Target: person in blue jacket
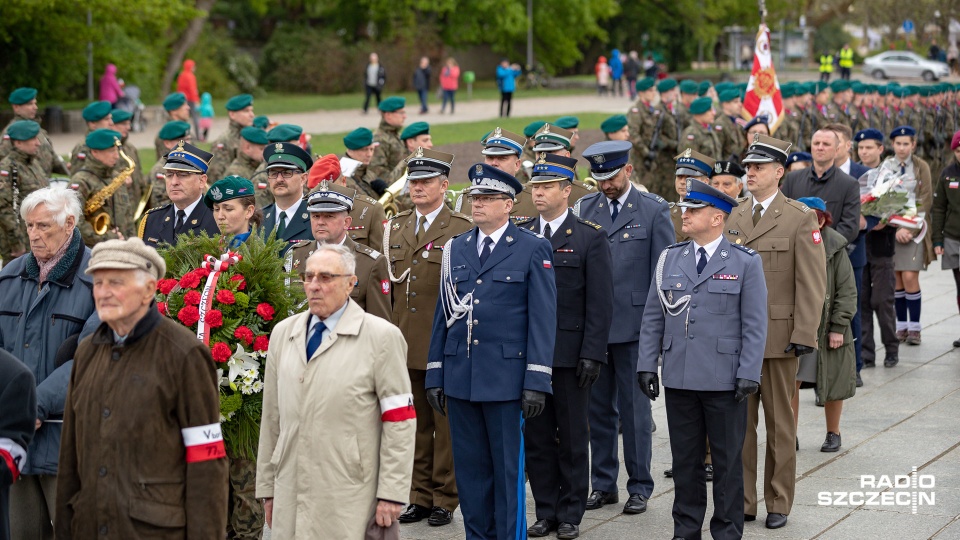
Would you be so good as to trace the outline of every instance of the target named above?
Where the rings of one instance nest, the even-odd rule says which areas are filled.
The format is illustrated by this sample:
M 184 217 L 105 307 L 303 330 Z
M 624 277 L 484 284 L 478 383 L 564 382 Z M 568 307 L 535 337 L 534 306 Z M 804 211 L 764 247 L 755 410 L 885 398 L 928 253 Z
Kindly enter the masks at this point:
M 520 76 L 522 72 L 518 63 L 510 64 L 508 59 L 503 58 L 496 70 L 497 86 L 501 93 L 500 110 L 500 117 L 509 117 L 511 112 L 512 96 L 516 88 L 516 78 Z
M 623 80 L 624 68 L 621 56 L 621 52 L 617 49 L 613 49 L 611 54 L 609 63 L 612 73 L 611 73 L 613 84 L 612 83 L 611 95 L 616 96 L 623 96 Z

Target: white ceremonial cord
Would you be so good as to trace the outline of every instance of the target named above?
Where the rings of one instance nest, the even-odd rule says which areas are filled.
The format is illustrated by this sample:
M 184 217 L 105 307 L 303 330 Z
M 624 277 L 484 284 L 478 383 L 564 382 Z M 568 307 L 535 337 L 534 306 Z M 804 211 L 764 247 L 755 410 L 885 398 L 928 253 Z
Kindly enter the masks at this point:
M 389 248 L 390 232 L 393 220 L 390 220 L 384 228 L 382 251 L 388 259 L 387 261 L 388 273 L 389 279 L 394 283 L 399 283 L 408 278 L 412 267 L 408 268 L 398 277 L 393 274 Z
M 658 295 L 660 299 L 662 308 L 665 315 L 677 316 L 685 310 L 690 302 L 691 298 L 689 294 L 680 297 L 677 301 L 672 303 L 668 301 L 662 289 L 663 271 L 668 250 L 664 249 L 659 257 L 656 269 L 656 283 Z M 689 321 L 689 311 L 687 311 L 686 317 Z M 689 323 L 685 322 L 685 326 Z
M 473 291 L 465 294 L 462 298 L 458 296 L 455 283 L 452 278 L 450 266 L 451 249 L 453 238 L 444 243 L 441 270 L 441 291 L 440 295 L 441 305 L 448 329 L 458 320 L 467 315 L 467 353 L 469 358 L 472 339 L 472 331 L 473 321 L 472 317 L 473 305 Z

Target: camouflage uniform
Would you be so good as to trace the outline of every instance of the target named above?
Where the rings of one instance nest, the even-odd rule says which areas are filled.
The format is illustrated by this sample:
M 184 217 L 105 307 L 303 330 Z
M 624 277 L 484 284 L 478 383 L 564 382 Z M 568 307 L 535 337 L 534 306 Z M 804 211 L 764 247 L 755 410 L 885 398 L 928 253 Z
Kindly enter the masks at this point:
M 237 156 L 241 137 L 240 132 L 244 126 L 231 120 L 229 124 L 229 129 L 227 133 L 221 135 L 213 144 L 211 150 L 213 156 L 209 164 L 207 173 L 208 177 L 208 185 L 211 185 L 217 181 L 225 177 L 225 172 L 227 168 Z
M 49 178 L 52 173 L 56 173 L 66 175 L 70 174 L 64 161 L 55 151 L 46 131 L 41 128 L 39 135 L 41 142 L 41 146 L 39 151 L 37 157 L 45 178 Z M 14 114 L 14 118 L 4 127 L 0 141 L 0 159 L 4 158 L 13 151 L 13 145 L 7 134 L 7 130 L 12 123 L 22 120 L 32 120 L 40 123 L 39 118 L 30 119 Z
M 379 197 L 370 183 L 378 177 L 371 174 L 369 166 L 361 163 L 355 170 L 352 176 L 346 177 L 348 186 L 353 188 L 371 198 L 378 201 Z M 377 246 L 370 246 L 376 248 Z
M 269 186 L 269 181 L 267 177 L 266 162 L 260 161 L 257 166 L 251 177 L 247 177 L 255 187 L 257 204 L 261 208 L 274 203 L 275 201 Z
M 721 153 L 718 158 L 721 160 L 730 160 L 732 156 L 739 157 L 741 153 L 746 147 L 746 137 L 744 132 L 734 119 L 724 114 L 718 114 L 715 124 L 721 141 Z
M 629 137 L 632 147 L 630 154 L 630 163 L 634 166 L 633 181 L 650 187 L 653 182 L 653 176 L 655 169 L 652 162 L 650 167 L 646 166 L 647 157 L 650 152 L 655 150 L 650 145 L 660 112 L 639 98 L 627 114 L 627 122 Z M 539 214 L 534 212 L 534 216 Z
M 386 181 L 387 176 L 400 161 L 408 154 L 404 145 L 399 136 L 402 127 L 392 126 L 382 119 L 374 137 L 374 142 L 380 144 L 376 148 L 370 163 L 366 168 L 372 179 L 381 179 Z
M 794 150 L 797 145 L 797 138 L 799 127 L 799 120 L 802 114 L 796 110 L 784 109 L 781 121 L 776 131 L 773 136 L 781 140 L 787 141 L 794 145 Z
M 122 188 L 115 191 L 113 195 L 105 200 L 102 207 L 95 213 L 106 212 L 110 219 L 110 224 L 106 233 L 99 235 L 94 233 L 92 225 L 84 218 L 80 223 L 81 233 L 85 244 L 91 247 L 98 243 L 106 240 L 119 238 L 112 229 L 116 228 L 128 239 L 136 234 L 136 228 L 133 221 L 133 204 L 130 200 L 128 191 Z M 71 178 L 71 187 L 77 191 L 81 200 L 81 207 L 85 208 L 87 199 L 108 186 L 115 176 L 115 171 L 91 156 L 87 156 L 83 164 L 83 168 L 78 168 Z
M 265 521 L 265 513 L 262 503 L 255 497 L 257 464 L 255 460 L 240 459 L 229 455 L 229 485 L 228 516 L 226 538 L 238 540 L 260 540 Z
M 166 164 L 166 157 L 161 157 L 153 166 L 149 172 L 148 177 L 153 187 L 148 208 L 154 208 L 168 204 L 171 202 L 167 195 L 166 190 L 163 166 Z
M 43 170 L 40 157 L 29 155 L 13 147 L 10 152 L 0 162 L 0 256 L 4 265 L 11 260 L 13 252 L 28 251 L 29 245 L 24 221 L 20 218 L 19 211 L 20 205 L 26 196 L 35 191 L 49 185 Z M 16 168 L 17 196 L 17 208 L 14 210 L 13 169 Z
M 835 123 L 849 126 L 849 120 L 839 105 L 832 101 L 826 105 L 823 116 L 826 123 L 831 124 Z
M 223 174 L 224 177 L 233 175 L 242 177 L 247 179 L 254 183 L 256 203 L 257 207 L 262 208 L 266 207 L 274 202 L 274 198 L 269 188 L 269 184 L 266 177 L 266 165 L 261 161 L 257 161 L 238 151 L 236 158 L 232 161 Z M 260 185 L 252 179 L 261 165 L 263 168 L 263 178 L 259 178 Z
M 678 153 L 678 140 L 682 125 L 673 110 L 666 104 L 661 102 L 657 107 L 661 114 L 666 114 L 661 127 L 659 150 L 654 161 L 654 180 L 651 185 L 646 186 L 650 192 L 660 196 L 666 200 L 671 200 L 676 197 L 675 182 L 675 157 Z
M 70 154 L 69 168 L 72 174 L 81 169 L 84 165 L 89 155 L 90 150 L 85 143 L 86 135 L 89 135 L 90 129 L 84 134 L 84 138 L 79 143 L 75 145 Z
M 154 142 L 157 161 L 164 157 L 169 151 L 164 144 L 163 140 L 158 135 L 155 139 Z
M 684 129 L 679 138 L 678 149 L 679 154 L 689 148 L 714 159 L 718 160 L 722 160 L 722 145 L 718 132 L 713 125 L 704 125 L 692 119 L 690 124 Z

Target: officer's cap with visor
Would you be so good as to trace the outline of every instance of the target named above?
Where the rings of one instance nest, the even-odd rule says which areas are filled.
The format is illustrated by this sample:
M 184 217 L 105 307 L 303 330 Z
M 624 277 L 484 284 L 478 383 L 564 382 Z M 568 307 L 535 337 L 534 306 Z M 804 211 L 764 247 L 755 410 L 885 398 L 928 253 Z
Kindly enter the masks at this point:
M 760 133 L 755 133 L 752 141 L 742 162 L 743 164 L 752 163 L 769 163 L 774 162 L 785 166 L 792 144 Z
M 702 208 L 708 206 L 712 206 L 728 214 L 738 205 L 736 200 L 717 189 L 701 181 L 688 179 L 686 194 L 682 200 L 676 204 L 678 207 L 687 208 Z
M 598 181 L 607 180 L 617 175 L 620 171 L 629 161 L 629 153 L 633 145 L 628 141 L 604 141 L 593 144 L 583 152 L 583 158 L 590 163 L 591 176 Z

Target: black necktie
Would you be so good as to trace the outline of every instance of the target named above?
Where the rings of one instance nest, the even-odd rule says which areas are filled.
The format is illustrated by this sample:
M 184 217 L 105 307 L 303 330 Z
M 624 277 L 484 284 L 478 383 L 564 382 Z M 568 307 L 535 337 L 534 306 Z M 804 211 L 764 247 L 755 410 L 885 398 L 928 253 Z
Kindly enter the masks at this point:
M 284 210 L 279 213 L 277 226 L 276 233 L 277 238 L 281 238 L 285 231 L 286 225 L 286 218 L 287 216 Z
M 618 200 L 612 200 L 610 203 L 612 209 L 611 216 L 611 221 L 615 221 L 619 213 L 619 206 L 620 204 Z
M 546 224 L 545 224 L 543 229 L 543 233 L 542 233 L 545 238 L 550 239 L 552 235 L 552 233 L 551 228 L 549 223 L 548 223 Z
M 181 209 L 178 209 L 176 215 L 175 232 L 179 232 L 184 224 L 185 220 L 185 211 Z
M 313 333 L 309 339 L 306 346 L 307 360 L 308 362 L 319 347 L 322 342 L 322 335 L 327 326 L 322 322 L 318 322 L 314 327 Z
M 487 236 L 484 240 L 483 245 L 479 258 L 481 265 L 485 264 L 491 253 L 493 241 L 491 237 Z
M 904 163 L 901 163 L 900 166 L 900 173 L 901 175 L 905 175 L 905 170 L 906 168 Z
M 706 253 L 705 248 L 701 247 L 697 250 L 700 256 L 697 265 L 697 271 L 698 275 L 700 275 L 708 262 Z

